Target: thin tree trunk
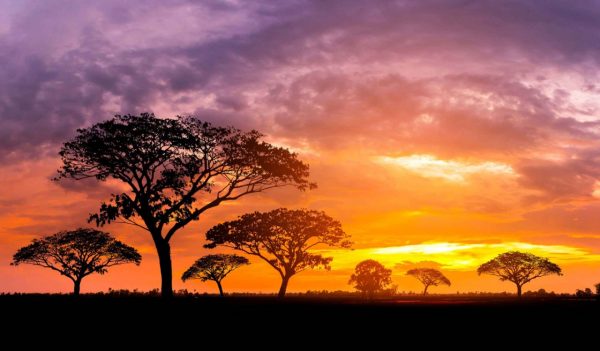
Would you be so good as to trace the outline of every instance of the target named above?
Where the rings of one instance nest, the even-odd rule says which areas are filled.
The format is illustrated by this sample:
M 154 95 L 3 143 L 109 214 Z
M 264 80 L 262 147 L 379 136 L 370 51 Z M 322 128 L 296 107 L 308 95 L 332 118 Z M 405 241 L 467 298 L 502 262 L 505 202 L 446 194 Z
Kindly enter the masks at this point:
M 521 298 L 522 294 L 522 286 L 518 284 L 517 285 L 517 294 L 518 298 Z
M 172 277 L 172 266 L 170 252 L 170 246 L 168 242 L 161 238 L 155 240 L 155 244 L 159 258 L 161 277 L 161 296 L 164 298 L 173 298 Z
M 285 275 L 287 276 L 283 276 L 282 281 L 279 292 L 278 293 L 278 298 L 282 298 L 285 296 L 290 276 Z
M 220 297 L 224 297 L 224 294 L 222 286 L 220 281 L 217 280 L 216 282 L 219 290 L 220 296 Z
M 429 285 L 425 285 L 424 288 L 423 295 L 427 295 L 427 292 Z
M 79 296 L 80 294 L 81 279 L 77 279 L 75 280 L 74 281 L 74 285 L 73 296 Z

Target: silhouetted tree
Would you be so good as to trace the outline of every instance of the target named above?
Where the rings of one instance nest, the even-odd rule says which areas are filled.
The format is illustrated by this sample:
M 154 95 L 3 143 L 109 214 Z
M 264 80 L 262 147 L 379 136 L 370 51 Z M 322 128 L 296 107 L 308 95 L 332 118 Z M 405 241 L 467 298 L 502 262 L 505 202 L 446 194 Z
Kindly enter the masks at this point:
M 592 298 L 594 295 L 591 289 L 589 288 L 585 288 L 584 290 L 578 289 L 576 291 L 576 297 L 581 298 Z
M 202 281 L 212 280 L 216 282 L 221 298 L 224 294 L 221 282 L 229 273 L 241 266 L 249 264 L 248 259 L 242 256 L 226 254 L 216 254 L 214 255 L 208 255 L 200 258 L 187 270 L 183 273 L 182 278 L 183 282 L 190 279 L 198 279 Z
M 172 296 L 172 269 L 170 249 L 170 241 L 174 234 L 192 221 L 198 220 L 202 213 L 227 201 L 236 200 L 243 196 L 282 186 L 291 185 L 303 190 L 315 186 L 307 180 L 309 173 L 308 166 L 287 150 L 261 141 L 262 135 L 255 131 L 245 133 L 231 127 L 217 127 L 192 117 L 179 117 L 175 119 L 160 119 L 151 114 L 145 113 L 140 116 L 128 115 L 117 115 L 112 119 L 78 131 L 74 138 L 64 144 L 60 152 L 62 166 L 56 179 L 67 178 L 77 179 L 94 178 L 100 181 L 114 179 L 124 183 L 128 190 L 121 194 L 113 195 L 110 201 L 102 204 L 98 213 L 91 216 L 89 220 L 100 226 L 113 221 L 118 221 L 140 227 L 149 232 L 154 242 L 159 258 L 162 281 L 161 290 L 164 297 Z
M 596 291 L 596 295 L 600 296 L 600 283 L 594 285 Z
M 354 284 L 354 287 L 370 298 L 372 298 L 375 293 L 382 291 L 391 283 L 391 269 L 387 269 L 380 263 L 371 259 L 360 262 L 355 268 L 355 272 L 350 276 L 349 284 Z
M 409 270 L 406 274 L 414 277 L 421 282 L 424 286 L 423 295 L 427 295 L 427 291 L 430 286 L 437 286 L 443 284 L 450 286 L 451 284 L 450 280 L 442 274 L 439 270 L 428 268 L 417 268 Z
M 514 283 L 517 287 L 517 294 L 520 299 L 522 293 L 522 286 L 534 279 L 553 274 L 562 275 L 561 268 L 547 259 L 528 253 L 524 253 L 516 251 L 511 251 L 499 255 L 493 259 L 481 265 L 478 269 L 478 275 L 487 274 L 499 277 L 501 281 L 509 281 Z
M 220 224 L 210 229 L 205 236 L 209 243 L 204 247 L 213 248 L 219 245 L 236 249 L 251 255 L 258 256 L 269 264 L 280 274 L 282 282 L 277 296 L 284 297 L 290 277 L 304 270 L 321 267 L 328 269 L 332 258 L 308 252 L 308 250 L 319 244 L 347 248 L 351 246 L 348 235 L 343 231 L 340 223 L 320 211 L 308 210 L 290 210 L 282 208 L 263 213 L 257 212 L 243 215 L 236 220 Z
M 113 238 L 110 234 L 93 229 L 80 228 L 72 231 L 63 231 L 56 234 L 39 239 L 34 239 L 31 244 L 20 249 L 14 254 L 12 265 L 31 264 L 49 268 L 72 280 L 74 284 L 74 295 L 79 295 L 81 282 L 84 277 L 94 273 L 105 274 L 109 267 L 127 263 L 134 263 L 139 266 L 141 257 L 137 250 Z

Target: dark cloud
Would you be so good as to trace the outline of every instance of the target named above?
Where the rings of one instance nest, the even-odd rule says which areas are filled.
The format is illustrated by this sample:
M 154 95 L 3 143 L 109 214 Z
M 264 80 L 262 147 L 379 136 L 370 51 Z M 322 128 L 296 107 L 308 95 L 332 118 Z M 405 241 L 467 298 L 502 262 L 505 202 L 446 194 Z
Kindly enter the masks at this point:
M 67 179 L 62 179 L 59 181 L 54 182 L 54 185 L 61 189 L 71 192 L 86 194 L 88 198 L 96 200 L 104 200 L 111 194 L 119 194 L 124 191 L 116 184 L 110 184 L 106 182 L 100 182 L 94 178 L 87 178 L 79 180 Z M 53 178 L 56 175 L 52 175 Z
M 600 5 L 596 2 L 445 1 L 393 2 L 343 2 L 299 1 L 269 4 L 258 2 L 227 3 L 216 1 L 198 3 L 182 1 L 74 3 L 69 1 L 5 4 L 11 15 L 3 32 L 0 27 L 0 120 L 0 146 L 3 159 L 15 160 L 55 154 L 61 142 L 73 135 L 75 129 L 119 113 L 153 111 L 174 114 L 195 113 L 208 120 L 247 129 L 256 128 L 277 137 L 304 139 L 315 149 L 344 148 L 358 145 L 389 153 L 433 153 L 443 157 L 464 156 L 502 160 L 512 156 L 523 186 L 539 190 L 549 199 L 587 194 L 598 173 L 584 164 L 589 161 L 583 155 L 596 148 L 598 123 L 574 118 L 574 114 L 594 115 L 597 110 L 577 105 L 577 95 L 554 80 L 556 70 L 578 77 L 580 90 L 597 95 L 594 86 L 600 48 Z M 566 147 L 577 161 L 546 162 L 536 159 L 540 153 L 564 153 Z
M 397 270 L 405 272 L 411 269 L 422 268 L 426 268 L 441 269 L 445 266 L 443 264 L 433 261 L 420 261 L 416 262 L 410 261 L 402 261 L 402 262 L 395 264 L 394 268 Z

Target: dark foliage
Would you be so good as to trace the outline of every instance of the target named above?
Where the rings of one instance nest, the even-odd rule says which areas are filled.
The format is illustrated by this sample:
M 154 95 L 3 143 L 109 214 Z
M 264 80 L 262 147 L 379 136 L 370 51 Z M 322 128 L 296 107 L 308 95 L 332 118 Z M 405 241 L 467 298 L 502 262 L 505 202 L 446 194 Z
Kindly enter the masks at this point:
M 94 273 L 102 274 L 106 273 L 108 268 L 117 265 L 128 263 L 140 264 L 141 257 L 137 250 L 113 238 L 107 233 L 92 229 L 83 228 L 71 231 L 65 231 L 40 239 L 34 239 L 31 244 L 20 249 L 14 254 L 12 265 L 18 265 L 23 263 L 36 265 L 51 269 L 72 280 L 74 284 L 74 294 L 78 295 L 80 291 L 80 285 L 83 278 Z
M 552 274 L 562 275 L 561 268 L 547 259 L 528 253 L 524 253 L 516 251 L 511 251 L 499 255 L 493 259 L 481 265 L 478 269 L 478 275 L 487 274 L 499 277 L 501 281 L 509 281 L 514 283 L 517 287 L 517 295 L 521 298 L 522 292 L 522 286 L 527 283 L 535 279 Z
M 288 282 L 293 275 L 305 270 L 319 267 L 330 269 L 329 264 L 332 258 L 309 252 L 310 249 L 318 245 L 336 246 L 346 248 L 351 246 L 348 235 L 343 231 L 341 224 L 321 211 L 307 210 L 289 210 L 284 208 L 262 213 L 257 212 L 243 215 L 236 220 L 223 223 L 211 228 L 206 235 L 206 239 L 210 242 L 204 246 L 211 249 L 219 245 L 232 248 L 262 258 L 279 273 L 282 279 L 279 296 L 284 297 Z
M 384 290 L 391 282 L 391 269 L 387 269 L 380 263 L 374 260 L 371 259 L 360 262 L 355 268 L 355 272 L 350 276 L 349 284 L 353 284 L 355 288 L 370 298 L 372 298 L 375 294 Z
M 153 239 L 160 259 L 162 282 L 162 294 L 167 297 L 172 296 L 172 273 L 169 242 L 176 232 L 191 222 L 198 220 L 202 213 L 227 201 L 233 201 L 243 196 L 273 188 L 290 185 L 302 190 L 314 187 L 308 180 L 309 167 L 286 149 L 274 146 L 261 140 L 262 135 L 256 131 L 244 132 L 231 127 L 217 127 L 193 117 L 179 117 L 175 119 L 156 118 L 153 114 L 144 113 L 139 116 L 129 115 L 117 115 L 112 119 L 78 131 L 74 138 L 64 144 L 60 152 L 63 163 L 56 179 L 67 178 L 77 179 L 94 178 L 100 181 L 115 179 L 127 185 L 129 191 L 113 195 L 110 201 L 102 204 L 98 213 L 91 215 L 90 220 L 100 225 L 116 221 L 138 226 L 149 232 Z
M 219 290 L 220 296 L 224 296 L 222 285 L 222 281 L 229 273 L 243 265 L 247 265 L 250 263 L 247 258 L 238 255 L 224 254 L 216 254 L 214 255 L 208 255 L 200 258 L 189 268 L 183 273 L 182 278 L 183 282 L 190 279 L 198 279 L 204 282 L 204 281 L 211 280 L 216 282 Z
M 578 298 L 590 299 L 594 297 L 594 295 L 593 291 L 589 288 L 585 288 L 584 290 L 577 289 L 575 295 Z
M 424 285 L 424 289 L 423 294 L 426 295 L 427 291 L 430 286 L 437 286 L 443 284 L 450 286 L 451 284 L 450 280 L 442 274 L 439 270 L 428 268 L 418 268 L 409 270 L 406 274 L 414 277 L 418 280 Z

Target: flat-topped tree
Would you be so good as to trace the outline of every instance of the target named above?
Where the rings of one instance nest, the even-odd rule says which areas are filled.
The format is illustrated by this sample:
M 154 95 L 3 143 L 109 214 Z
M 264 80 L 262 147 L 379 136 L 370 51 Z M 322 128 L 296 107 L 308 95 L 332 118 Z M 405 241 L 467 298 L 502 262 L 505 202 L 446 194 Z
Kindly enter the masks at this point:
M 438 270 L 430 268 L 416 268 L 410 270 L 405 274 L 412 276 L 421 282 L 424 286 L 423 295 L 426 295 L 429 287 L 432 286 L 437 286 L 441 284 L 449 286 L 451 285 L 451 281 Z
M 481 265 L 477 271 L 479 275 L 484 274 L 493 275 L 499 277 L 501 281 L 509 281 L 515 284 L 517 288 L 517 295 L 520 299 L 522 292 L 522 286 L 527 283 L 535 279 L 545 276 L 554 274 L 558 275 L 562 275 L 561 267 L 549 261 L 549 259 L 537 256 L 530 253 L 525 253 L 517 251 L 510 251 L 499 255 L 493 259 Z
M 74 296 L 79 295 L 81 282 L 83 278 L 93 273 L 104 274 L 109 267 L 129 263 L 140 264 L 141 257 L 137 250 L 113 238 L 110 234 L 93 229 L 85 228 L 80 228 L 72 231 L 64 231 L 39 239 L 34 239 L 31 244 L 18 250 L 13 257 L 12 265 L 31 264 L 51 269 L 72 280 L 74 284 Z
M 260 258 L 266 262 L 278 272 L 282 280 L 278 295 L 284 298 L 288 283 L 292 276 L 307 269 L 321 268 L 330 269 L 331 258 L 308 251 L 318 245 L 333 246 L 347 248 L 351 246 L 348 235 L 343 231 L 341 224 L 321 211 L 307 210 L 290 210 L 282 208 L 263 213 L 256 212 L 243 215 L 236 220 L 220 224 L 210 229 L 206 234 L 206 239 L 210 242 L 204 246 L 211 249 L 219 245 L 232 248 Z
M 182 274 L 182 280 L 186 281 L 190 279 L 198 279 L 203 282 L 209 280 L 214 281 L 217 285 L 221 297 L 224 296 L 222 285 L 222 280 L 230 273 L 241 266 L 250 264 L 249 260 L 242 256 L 231 254 L 212 254 L 200 258 Z
M 309 171 L 308 165 L 299 160 L 296 154 L 262 141 L 262 135 L 255 131 L 243 132 L 231 127 L 217 127 L 193 117 L 179 117 L 175 119 L 161 119 L 145 112 L 142 116 L 118 115 L 111 119 L 77 131 L 76 137 L 64 144 L 60 152 L 63 164 L 56 179 L 67 178 L 77 179 L 94 178 L 100 181 L 115 179 L 124 183 L 129 189 L 121 194 L 113 194 L 110 201 L 102 204 L 98 213 L 91 216 L 89 220 L 101 225 L 115 221 L 137 226 L 149 232 L 154 242 L 159 258 L 162 282 L 161 288 L 163 297 L 172 297 L 172 270 L 170 248 L 170 241 L 176 232 L 191 222 L 199 219 L 202 213 L 227 201 L 239 199 L 243 196 L 273 188 L 290 185 L 302 190 L 315 186 L 308 181 Z

